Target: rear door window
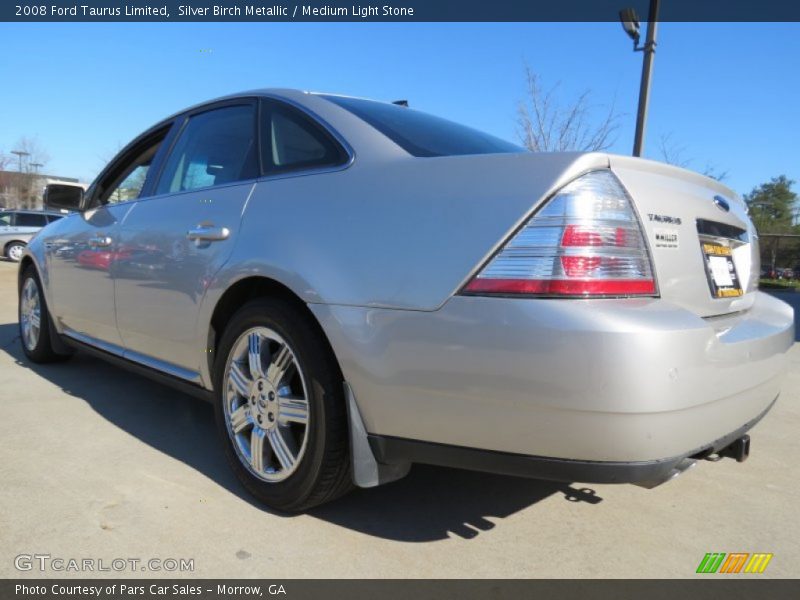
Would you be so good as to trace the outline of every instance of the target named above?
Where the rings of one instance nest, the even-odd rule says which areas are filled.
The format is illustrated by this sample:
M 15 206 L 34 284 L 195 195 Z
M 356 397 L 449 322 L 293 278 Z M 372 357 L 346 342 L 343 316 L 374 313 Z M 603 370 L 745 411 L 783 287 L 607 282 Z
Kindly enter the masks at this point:
M 167 159 L 156 190 L 157 194 L 174 193 L 221 185 L 258 177 L 257 152 L 255 140 L 255 104 L 219 107 L 190 117 Z

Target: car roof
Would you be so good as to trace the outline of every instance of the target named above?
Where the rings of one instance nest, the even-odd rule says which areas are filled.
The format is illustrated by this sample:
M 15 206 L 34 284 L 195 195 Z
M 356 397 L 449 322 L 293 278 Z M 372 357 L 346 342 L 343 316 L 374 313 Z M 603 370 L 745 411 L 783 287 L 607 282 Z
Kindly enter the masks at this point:
M 26 209 L 4 208 L 0 208 L 1 212 L 21 213 L 32 214 L 41 214 L 59 216 L 66 216 L 66 214 L 59 211 L 49 210 Z
M 311 93 L 303 90 L 284 88 L 258 88 L 229 94 L 209 99 L 184 108 L 159 121 L 159 125 L 185 114 L 214 103 L 243 98 L 264 97 L 275 97 L 289 99 L 305 96 Z
M 292 88 L 256 88 L 226 95 L 206 100 L 182 109 L 159 121 L 159 123 L 149 129 L 155 129 L 167 122 L 185 114 L 215 103 L 238 99 L 259 97 L 264 98 L 273 98 L 291 102 L 301 105 L 305 105 L 309 98 L 330 96 L 352 98 L 356 98 L 378 102 L 383 102 L 369 98 L 336 93 L 304 90 Z

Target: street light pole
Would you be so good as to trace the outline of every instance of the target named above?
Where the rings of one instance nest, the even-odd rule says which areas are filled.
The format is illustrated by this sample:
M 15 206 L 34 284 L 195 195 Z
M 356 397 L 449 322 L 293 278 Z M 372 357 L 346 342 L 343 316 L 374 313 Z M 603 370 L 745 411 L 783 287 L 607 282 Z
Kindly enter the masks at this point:
M 642 74 L 641 79 L 635 136 L 633 150 L 633 155 L 637 157 L 641 156 L 643 148 L 649 104 L 650 84 L 656 45 L 656 36 L 659 5 L 659 0 L 650 0 L 647 30 L 645 44 L 641 49 L 644 53 Z
M 29 152 L 22 150 L 14 150 L 10 153 L 17 155 L 19 160 L 19 174 L 17 178 L 16 190 L 17 196 L 17 203 L 20 205 L 24 205 L 23 201 L 25 182 L 24 180 L 26 179 L 23 175 L 23 170 L 22 165 L 24 156 L 30 156 Z
M 27 152 L 22 150 L 14 150 L 16 151 L 11 151 L 11 153 L 17 155 L 19 160 L 19 166 L 18 170 L 21 174 L 22 172 L 22 164 L 23 156 L 28 156 L 31 154 Z

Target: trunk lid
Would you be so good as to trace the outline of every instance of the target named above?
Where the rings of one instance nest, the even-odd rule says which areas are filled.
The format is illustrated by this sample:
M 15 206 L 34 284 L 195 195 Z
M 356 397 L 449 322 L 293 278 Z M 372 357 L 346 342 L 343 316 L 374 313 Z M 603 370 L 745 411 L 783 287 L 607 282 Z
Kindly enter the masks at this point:
M 715 180 L 677 167 L 642 159 L 610 155 L 610 167 L 628 191 L 638 211 L 646 238 L 649 244 L 661 297 L 705 317 L 726 314 L 746 310 L 752 306 L 759 276 L 760 264 L 757 233 L 747 215 L 745 203 L 731 190 Z

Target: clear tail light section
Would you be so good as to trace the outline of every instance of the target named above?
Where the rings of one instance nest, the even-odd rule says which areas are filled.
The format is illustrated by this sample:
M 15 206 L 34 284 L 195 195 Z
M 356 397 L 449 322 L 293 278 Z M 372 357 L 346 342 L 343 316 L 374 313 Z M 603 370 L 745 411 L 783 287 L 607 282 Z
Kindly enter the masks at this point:
M 480 295 L 513 295 L 581 297 L 655 296 L 656 287 L 651 260 L 640 222 L 626 191 L 610 170 L 589 172 L 568 184 L 554 196 L 520 229 L 465 287 L 462 293 Z

